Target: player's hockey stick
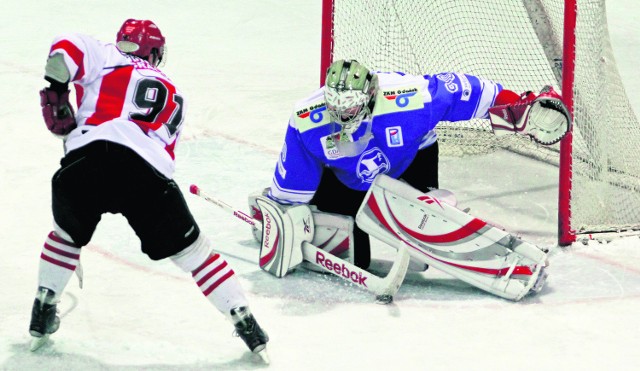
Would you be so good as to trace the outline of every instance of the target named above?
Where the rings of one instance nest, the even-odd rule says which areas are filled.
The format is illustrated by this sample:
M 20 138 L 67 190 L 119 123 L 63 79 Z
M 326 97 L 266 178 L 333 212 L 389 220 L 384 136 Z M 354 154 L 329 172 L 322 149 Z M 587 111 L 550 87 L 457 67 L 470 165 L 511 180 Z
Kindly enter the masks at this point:
M 302 245 L 303 259 L 321 270 L 338 276 L 376 294 L 377 303 L 386 304 L 392 302 L 394 296 L 397 292 L 405 277 L 409 264 L 410 256 L 407 248 L 400 248 L 397 256 L 388 274 L 384 277 L 379 277 L 336 256 L 329 254 L 311 243 L 305 242 Z M 190 192 L 219 207 L 237 218 L 258 229 L 262 229 L 262 223 L 243 212 L 234 208 L 228 204 L 202 191 L 197 185 L 193 184 L 190 188 Z

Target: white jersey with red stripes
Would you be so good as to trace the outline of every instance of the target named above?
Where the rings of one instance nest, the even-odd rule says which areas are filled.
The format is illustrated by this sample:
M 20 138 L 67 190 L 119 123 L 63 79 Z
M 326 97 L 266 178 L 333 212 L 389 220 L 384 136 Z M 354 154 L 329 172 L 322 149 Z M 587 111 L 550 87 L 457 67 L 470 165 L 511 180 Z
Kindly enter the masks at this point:
M 164 175 L 171 178 L 174 171 L 174 149 L 181 131 L 185 110 L 185 100 L 180 92 L 166 75 L 157 68 L 146 61 L 120 52 L 114 44 L 101 42 L 89 36 L 80 34 L 65 34 L 54 38 L 49 56 L 62 53 L 66 65 L 70 73 L 70 81 L 76 86 L 77 111 L 76 115 L 77 127 L 67 137 L 65 143 L 66 153 L 97 140 L 105 140 L 121 144 L 132 149 Z

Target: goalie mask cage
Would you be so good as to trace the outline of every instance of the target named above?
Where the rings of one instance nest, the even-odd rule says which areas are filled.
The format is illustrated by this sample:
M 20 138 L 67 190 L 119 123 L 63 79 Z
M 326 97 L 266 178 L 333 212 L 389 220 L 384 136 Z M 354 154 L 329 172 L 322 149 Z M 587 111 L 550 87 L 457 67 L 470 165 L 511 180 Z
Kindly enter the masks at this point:
M 437 129 L 441 154 L 460 156 L 484 153 L 498 149 L 504 149 L 557 165 L 559 170 L 558 241 L 561 246 L 575 242 L 577 235 L 605 232 L 637 231 L 640 227 L 640 162 L 637 155 L 640 142 L 640 126 L 631 108 L 615 64 L 608 35 L 605 0 L 484 0 L 480 1 L 446 0 L 323 0 L 321 68 L 321 85 L 330 62 L 339 59 L 355 59 L 375 70 L 404 72 L 412 74 L 432 74 L 440 72 L 463 72 L 500 82 L 506 88 L 519 92 L 528 90 L 539 91 L 545 84 L 561 89 L 564 101 L 574 116 L 573 132 L 555 146 L 542 147 L 523 137 L 509 136 L 498 138 L 492 134 L 488 120 L 477 120 L 461 123 L 440 123 Z

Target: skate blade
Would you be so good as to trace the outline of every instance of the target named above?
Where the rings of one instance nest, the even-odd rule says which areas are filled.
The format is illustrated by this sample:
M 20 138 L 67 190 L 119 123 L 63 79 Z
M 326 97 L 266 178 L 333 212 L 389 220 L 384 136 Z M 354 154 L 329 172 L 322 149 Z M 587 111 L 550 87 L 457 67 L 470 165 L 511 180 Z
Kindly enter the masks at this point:
M 266 350 L 266 346 L 265 348 L 255 353 L 256 354 L 258 355 L 265 364 L 270 364 L 270 359 Z
M 545 283 L 548 276 L 548 274 L 545 270 L 543 266 L 534 284 L 531 289 L 533 292 L 537 293 L 541 291 Z
M 47 342 L 49 338 L 49 334 L 46 334 L 41 337 L 32 337 L 32 339 L 30 345 L 30 351 L 35 351 L 39 349 L 41 347 Z

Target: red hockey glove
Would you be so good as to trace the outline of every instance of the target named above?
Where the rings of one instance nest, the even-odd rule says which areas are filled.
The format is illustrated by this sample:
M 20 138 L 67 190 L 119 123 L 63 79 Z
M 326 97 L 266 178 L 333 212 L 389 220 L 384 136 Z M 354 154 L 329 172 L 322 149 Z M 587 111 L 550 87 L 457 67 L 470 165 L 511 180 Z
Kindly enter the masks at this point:
M 40 92 L 42 112 L 44 120 L 48 129 L 54 134 L 63 136 L 66 135 L 73 130 L 77 126 L 76 123 L 74 111 L 69 102 L 69 90 L 63 93 L 59 93 L 49 88 L 44 88 Z
M 523 93 L 518 99 L 513 98 L 518 96 L 510 91 L 503 91 L 497 96 L 495 105 L 489 109 L 489 116 L 494 133 L 499 136 L 510 133 L 515 133 L 529 136 L 538 143 L 544 145 L 551 145 L 560 141 L 571 130 L 571 116 L 560 97 L 551 86 L 545 86 L 538 96 L 530 92 Z

